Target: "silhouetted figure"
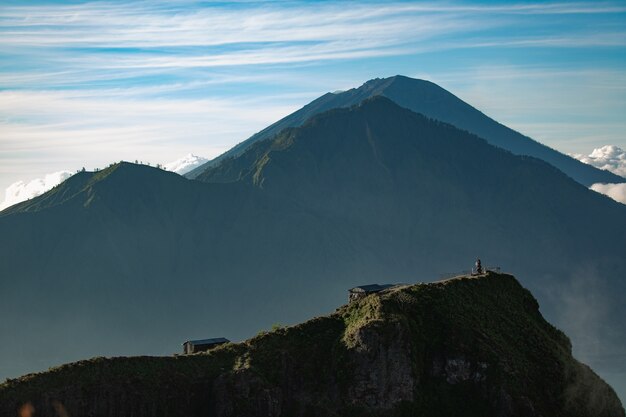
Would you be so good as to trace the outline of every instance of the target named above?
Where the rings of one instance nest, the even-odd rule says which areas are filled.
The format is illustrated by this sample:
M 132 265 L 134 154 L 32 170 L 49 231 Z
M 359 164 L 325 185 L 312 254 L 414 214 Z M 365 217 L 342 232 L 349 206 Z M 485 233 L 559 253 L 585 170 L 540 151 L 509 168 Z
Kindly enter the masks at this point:
M 483 269 L 481 264 L 481 260 L 478 258 L 477 259 L 475 265 L 476 274 L 481 274 L 483 273 Z

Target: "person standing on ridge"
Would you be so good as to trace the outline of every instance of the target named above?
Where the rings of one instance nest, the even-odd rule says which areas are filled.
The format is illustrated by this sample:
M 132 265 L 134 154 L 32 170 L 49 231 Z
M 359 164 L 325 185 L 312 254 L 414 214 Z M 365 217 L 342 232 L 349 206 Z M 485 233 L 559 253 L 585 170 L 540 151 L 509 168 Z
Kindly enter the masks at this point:
M 483 273 L 483 269 L 482 267 L 480 258 L 477 258 L 475 265 L 476 274 L 481 274 Z

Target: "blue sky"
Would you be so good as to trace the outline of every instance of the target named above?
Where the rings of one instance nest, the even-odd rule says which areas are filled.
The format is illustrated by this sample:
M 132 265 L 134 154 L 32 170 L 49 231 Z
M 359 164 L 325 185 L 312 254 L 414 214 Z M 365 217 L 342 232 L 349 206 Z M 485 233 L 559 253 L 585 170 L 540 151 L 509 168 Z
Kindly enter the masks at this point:
M 115 160 L 140 160 L 163 164 L 191 152 L 207 157 L 214 157 L 257 131 L 326 92 L 354 87 L 372 78 L 400 74 L 432 80 L 499 121 L 565 153 L 589 153 L 594 148 L 610 144 L 626 148 L 626 2 L 374 2 L 259 2 L 127 1 L 83 2 L 45 1 L 4 1 L 0 7 L 0 192 L 17 180 L 29 180 L 57 170 L 102 167 Z

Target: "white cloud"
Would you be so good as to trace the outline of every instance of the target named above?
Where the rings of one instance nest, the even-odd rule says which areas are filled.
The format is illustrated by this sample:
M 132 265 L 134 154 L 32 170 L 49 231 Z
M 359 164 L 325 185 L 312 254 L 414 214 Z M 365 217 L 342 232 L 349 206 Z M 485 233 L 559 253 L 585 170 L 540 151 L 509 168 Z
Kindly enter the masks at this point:
M 589 188 L 602 194 L 604 194 L 617 201 L 621 203 L 626 204 L 626 183 L 620 183 L 616 184 L 610 183 L 605 184 L 603 183 L 596 183 Z
M 44 193 L 65 180 L 73 174 L 69 171 L 61 171 L 49 174 L 48 174 L 43 178 L 39 178 L 29 181 L 30 182 L 19 181 L 12 184 L 6 189 L 4 201 L 0 202 L 0 210 L 3 210 L 8 207 L 18 203 L 40 195 Z
M 575 154 L 571 156 L 587 164 L 589 164 L 601 169 L 609 171 L 621 176 L 626 177 L 626 151 L 617 146 L 611 145 L 607 145 L 594 149 L 589 155 Z M 626 204 L 626 183 L 596 183 L 591 186 L 590 189 L 602 194 L 606 195 L 618 202 Z
M 617 146 L 611 145 L 607 145 L 595 149 L 588 155 L 576 154 L 571 156 L 583 162 L 594 166 L 600 169 L 607 170 L 621 176 L 626 177 L 626 151 L 625 151 Z
M 167 163 L 163 166 L 166 170 L 171 171 L 183 175 L 189 172 L 195 168 L 203 164 L 209 160 L 199 156 L 194 155 L 190 153 L 182 158 L 172 162 Z

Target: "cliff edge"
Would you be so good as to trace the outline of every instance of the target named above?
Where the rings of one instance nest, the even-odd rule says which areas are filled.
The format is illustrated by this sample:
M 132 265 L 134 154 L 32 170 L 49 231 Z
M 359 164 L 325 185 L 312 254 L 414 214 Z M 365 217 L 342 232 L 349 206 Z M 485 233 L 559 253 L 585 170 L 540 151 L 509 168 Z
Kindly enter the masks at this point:
M 206 353 L 169 357 L 95 358 L 10 380 L 0 385 L 0 415 L 15 416 L 24 404 L 31 404 L 38 417 L 58 416 L 128 417 L 261 416 L 462 416 L 624 417 L 624 410 L 614 391 L 589 368 L 572 357 L 570 341 L 563 333 L 544 320 L 534 297 L 510 275 L 489 273 L 478 277 L 460 277 L 433 283 L 401 286 L 368 296 L 337 309 L 333 314 L 293 326 L 262 333 L 242 343 L 223 345 Z

